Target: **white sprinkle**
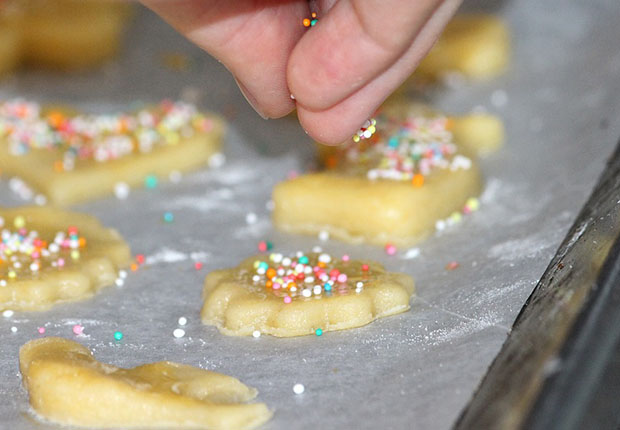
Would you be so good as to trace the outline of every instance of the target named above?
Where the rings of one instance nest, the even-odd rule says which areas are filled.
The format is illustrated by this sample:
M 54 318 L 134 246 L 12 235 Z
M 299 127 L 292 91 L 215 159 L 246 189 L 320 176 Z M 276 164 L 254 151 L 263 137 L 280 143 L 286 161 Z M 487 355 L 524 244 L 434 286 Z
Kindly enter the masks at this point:
M 295 100 L 295 98 L 293 94 L 290 94 L 290 98 L 293 100 Z
M 0 287 L 6 287 L 7 283 L 6 280 L 0 280 Z
M 176 338 L 181 338 L 185 336 L 185 332 L 183 329 L 179 328 L 178 328 L 173 331 L 173 336 Z
M 124 284 L 124 280 L 120 277 L 115 280 L 115 285 L 118 287 L 122 287 Z
M 248 225 L 252 225 L 256 223 L 257 221 L 257 216 L 255 213 L 251 212 L 250 212 L 246 214 L 245 220 Z
M 491 97 L 491 102 L 494 106 L 499 108 L 504 106 L 507 104 L 508 100 L 508 96 L 506 92 L 506 91 L 499 89 L 492 92 Z
M 185 326 L 187 323 L 188 322 L 186 317 L 180 317 L 178 320 L 178 324 L 181 326 Z
M 420 249 L 418 248 L 412 248 L 408 250 L 407 250 L 404 255 L 402 255 L 401 259 L 412 259 L 417 258 L 420 254 Z
M 314 294 L 316 295 L 320 295 L 322 291 L 322 287 L 319 285 L 315 285 L 313 289 Z
M 298 395 L 304 393 L 305 389 L 304 385 L 300 383 L 296 383 L 293 388 L 293 392 Z
M 322 252 L 322 248 L 321 247 L 317 245 L 312 248 L 312 251 L 316 253 L 320 253 Z
M 123 200 L 127 198 L 128 197 L 130 192 L 130 188 L 128 184 L 124 182 L 119 182 L 115 184 L 114 189 L 114 193 L 117 199 Z
M 11 330 L 12 333 L 16 333 L 18 329 L 17 328 L 16 326 L 12 326 L 10 330 Z
M 363 288 L 364 285 L 362 281 L 358 281 L 356 284 L 356 288 L 360 289 Z
M 253 337 L 255 338 L 259 338 L 261 336 L 261 332 L 258 330 L 254 330 L 252 334 Z
M 181 172 L 177 170 L 174 170 L 169 173 L 169 180 L 173 183 L 178 183 L 180 182 L 182 178 L 182 174 Z
M 10 318 L 14 315 L 14 311 L 10 310 L 6 310 L 1 314 L 6 318 Z
M 311 290 L 306 288 L 307 289 L 303 289 L 302 292 L 303 297 L 304 297 L 308 298 L 312 296 L 312 292 Z
M 323 230 L 321 231 L 320 231 L 318 235 L 318 239 L 322 241 L 326 241 L 329 239 L 330 235 L 328 231 Z
M 119 278 L 123 279 L 127 278 L 128 272 L 124 270 L 120 270 L 118 274 L 119 276 Z
M 226 161 L 226 159 L 225 155 L 219 152 L 217 152 L 210 156 L 208 162 L 209 167 L 214 168 L 218 168 L 222 166 Z
M 435 226 L 435 227 L 437 231 L 441 231 L 445 229 L 446 227 L 446 222 L 443 220 L 437 220 Z
M 40 194 L 39 194 L 35 196 L 34 200 L 35 204 L 39 206 L 43 206 L 47 203 L 47 199 L 44 195 Z

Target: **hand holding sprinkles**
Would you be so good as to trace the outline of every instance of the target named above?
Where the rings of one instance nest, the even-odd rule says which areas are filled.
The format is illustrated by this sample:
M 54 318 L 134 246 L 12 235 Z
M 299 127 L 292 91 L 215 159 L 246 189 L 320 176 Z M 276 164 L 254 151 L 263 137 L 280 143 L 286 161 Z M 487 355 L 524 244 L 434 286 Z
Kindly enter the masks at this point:
M 203 293 L 204 303 L 201 315 L 203 323 L 217 326 L 223 334 L 247 336 L 261 334 L 269 334 L 280 337 L 316 334 L 320 337 L 324 332 L 361 326 L 381 317 L 405 311 L 409 308 L 409 299 L 413 291 L 413 280 L 407 275 L 387 272 L 379 263 L 354 260 L 347 255 L 337 258 L 326 252 L 321 251 L 308 253 L 298 251 L 290 254 L 274 252 L 268 255 L 261 255 L 248 259 L 235 268 L 212 272 L 207 276 Z

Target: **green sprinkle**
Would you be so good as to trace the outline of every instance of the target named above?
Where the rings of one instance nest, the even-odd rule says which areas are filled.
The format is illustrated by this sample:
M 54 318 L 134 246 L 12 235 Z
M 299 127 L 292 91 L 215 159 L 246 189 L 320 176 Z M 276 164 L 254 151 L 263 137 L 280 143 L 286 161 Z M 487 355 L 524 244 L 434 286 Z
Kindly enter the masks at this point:
M 170 223 L 174 221 L 174 215 L 170 212 L 165 212 L 163 216 L 163 219 L 166 223 Z
M 155 175 L 151 174 L 146 176 L 144 182 L 146 188 L 149 189 L 153 189 L 157 187 L 158 183 L 158 179 Z
M 114 339 L 118 341 L 120 341 L 123 337 L 123 333 L 119 331 L 116 331 L 114 334 Z
M 323 330 L 321 328 L 317 328 L 315 332 L 316 336 L 321 336 L 323 334 Z

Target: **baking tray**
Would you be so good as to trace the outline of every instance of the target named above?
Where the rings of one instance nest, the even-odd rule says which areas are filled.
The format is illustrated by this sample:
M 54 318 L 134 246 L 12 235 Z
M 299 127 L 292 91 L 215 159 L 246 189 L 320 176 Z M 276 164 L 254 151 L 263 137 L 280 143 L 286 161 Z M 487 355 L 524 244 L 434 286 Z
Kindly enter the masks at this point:
M 146 254 L 149 264 L 129 276 L 124 286 L 106 289 L 89 301 L 58 306 L 45 313 L 17 313 L 9 319 L 0 318 L 1 347 L 0 428 L 21 430 L 55 428 L 31 419 L 18 371 L 18 346 L 38 336 L 37 327 L 46 326 L 46 334 L 75 338 L 70 328 L 78 322 L 86 328 L 78 340 L 94 350 L 98 359 L 125 367 L 158 360 L 174 360 L 233 375 L 260 391 L 259 398 L 276 411 L 266 428 L 401 428 L 440 429 L 453 425 L 505 340 L 513 322 L 589 194 L 620 131 L 620 54 L 618 50 L 620 11 L 615 0 L 587 2 L 523 0 L 491 7 L 508 20 L 514 35 L 514 63 L 506 75 L 486 83 L 457 83 L 425 93 L 426 100 L 453 113 L 484 109 L 503 117 L 507 128 L 507 147 L 482 161 L 486 182 L 480 210 L 460 223 L 410 250 L 402 249 L 392 258 L 381 249 L 288 235 L 274 231 L 269 221 L 268 203 L 272 186 L 292 172 L 305 169 L 312 155 L 311 143 L 292 118 L 263 121 L 248 108 L 225 69 L 171 30 L 151 13 L 140 10 L 129 31 L 122 58 L 96 72 L 70 76 L 31 71 L 0 83 L 0 97 L 19 95 L 43 101 L 73 103 L 92 111 L 125 107 L 133 101 L 183 97 L 228 116 L 230 123 L 225 166 L 188 175 L 178 184 L 163 184 L 154 190 L 134 190 L 128 200 L 104 199 L 73 208 L 96 215 L 126 236 L 134 252 Z M 209 270 L 229 266 L 255 252 L 259 240 L 271 240 L 279 251 L 292 251 L 320 245 L 330 252 L 380 260 L 390 269 L 413 274 L 419 288 L 410 311 L 358 329 L 290 339 L 226 337 L 199 322 L 201 281 Z M 22 204 L 5 178 L 0 184 L 0 204 L 11 206 Z M 171 54 L 187 59 L 187 67 L 177 70 L 164 64 Z M 189 319 L 184 338 L 171 336 L 181 315 Z M 295 395 L 291 389 L 296 382 L 305 384 L 305 394 Z M 161 221 L 166 210 L 174 213 L 174 223 Z M 257 223 L 247 224 L 247 213 L 257 214 Z M 122 342 L 112 336 L 117 329 L 125 333 Z M 449 262 L 459 262 L 456 270 L 444 269 Z M 204 262 L 202 270 L 194 269 L 193 260 Z

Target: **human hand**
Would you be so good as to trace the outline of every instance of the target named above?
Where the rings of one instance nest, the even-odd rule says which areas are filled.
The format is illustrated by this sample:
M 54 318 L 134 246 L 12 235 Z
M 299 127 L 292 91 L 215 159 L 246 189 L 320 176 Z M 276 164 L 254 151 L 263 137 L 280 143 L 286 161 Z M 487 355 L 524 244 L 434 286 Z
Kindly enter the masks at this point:
M 305 0 L 141 0 L 191 40 L 222 62 L 234 76 L 245 97 L 262 117 L 273 118 L 284 116 L 296 107 L 300 123 L 313 138 L 328 144 L 337 144 L 350 138 L 392 92 L 409 76 L 432 45 L 462 0 L 320 0 L 309 3 Z M 319 22 L 309 29 L 302 26 L 302 20 L 310 16 L 311 10 L 318 13 Z

